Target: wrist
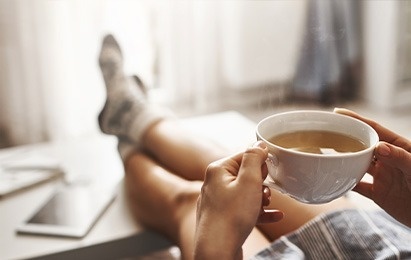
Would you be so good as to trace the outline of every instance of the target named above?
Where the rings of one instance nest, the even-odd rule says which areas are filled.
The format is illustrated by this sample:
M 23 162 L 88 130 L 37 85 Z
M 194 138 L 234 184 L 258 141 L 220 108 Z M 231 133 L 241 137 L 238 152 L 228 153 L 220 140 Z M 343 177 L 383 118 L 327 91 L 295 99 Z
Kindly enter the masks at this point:
M 194 253 L 194 259 L 197 260 L 207 260 L 211 259 L 230 260 L 242 260 L 243 258 L 242 253 L 242 249 L 241 248 L 235 252 L 233 251 L 228 250 L 222 246 L 215 247 L 211 245 L 203 244 L 199 245 L 196 245 Z
M 197 226 L 196 238 L 195 243 L 195 259 L 199 260 L 202 259 L 242 259 L 242 245 L 236 235 L 235 227 L 229 227 L 231 226 L 229 222 L 222 221 L 221 219 L 212 221 L 206 220 L 203 217 L 199 222 Z M 211 225 L 206 223 L 214 223 Z

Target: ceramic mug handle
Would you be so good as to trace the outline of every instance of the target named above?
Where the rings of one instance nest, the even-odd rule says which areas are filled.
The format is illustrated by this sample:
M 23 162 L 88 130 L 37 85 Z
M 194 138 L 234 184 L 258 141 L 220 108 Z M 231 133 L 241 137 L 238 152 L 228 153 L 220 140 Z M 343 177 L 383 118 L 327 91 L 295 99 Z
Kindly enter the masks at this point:
M 278 181 L 276 184 L 276 176 L 278 172 L 278 168 L 279 162 L 278 157 L 274 154 L 269 153 L 268 156 L 267 160 L 266 158 L 266 163 L 268 170 L 268 175 L 264 182 L 264 185 L 277 190 L 283 193 L 287 193 L 278 185 Z

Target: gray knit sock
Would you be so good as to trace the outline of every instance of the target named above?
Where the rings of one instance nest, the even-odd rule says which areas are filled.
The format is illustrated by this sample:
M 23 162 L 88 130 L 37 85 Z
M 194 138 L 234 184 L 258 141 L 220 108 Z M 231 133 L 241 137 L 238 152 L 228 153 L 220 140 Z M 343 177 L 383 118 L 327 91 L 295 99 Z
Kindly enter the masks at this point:
M 123 57 L 119 46 L 113 36 L 109 35 L 104 38 L 100 54 L 99 62 L 105 83 L 107 94 L 107 98 L 104 106 L 99 115 L 98 120 L 101 131 L 107 134 L 114 135 L 123 139 L 128 139 L 138 145 L 140 144 L 142 136 L 149 126 L 156 122 L 172 115 L 172 113 L 166 109 L 148 104 L 146 97 L 146 90 L 141 80 L 137 76 L 125 77 L 123 70 Z
M 118 138 L 118 151 L 121 158 L 124 163 L 130 155 L 137 149 L 136 145 L 131 141 L 123 138 Z

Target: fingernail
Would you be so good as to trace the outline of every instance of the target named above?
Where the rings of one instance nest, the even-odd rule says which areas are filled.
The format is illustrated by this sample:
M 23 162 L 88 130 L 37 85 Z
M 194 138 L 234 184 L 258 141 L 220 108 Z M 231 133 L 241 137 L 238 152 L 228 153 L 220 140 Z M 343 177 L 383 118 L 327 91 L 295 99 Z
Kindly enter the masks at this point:
M 266 147 L 265 143 L 263 141 L 259 141 L 253 144 L 255 145 L 252 146 L 256 147 L 259 147 L 263 149 L 267 148 Z
M 351 111 L 349 111 L 349 110 L 345 108 L 335 107 L 333 111 L 335 113 L 344 114 Z
M 379 143 L 377 146 L 377 151 L 378 155 L 386 157 L 387 156 L 389 156 L 391 151 L 390 150 L 389 146 L 383 143 Z

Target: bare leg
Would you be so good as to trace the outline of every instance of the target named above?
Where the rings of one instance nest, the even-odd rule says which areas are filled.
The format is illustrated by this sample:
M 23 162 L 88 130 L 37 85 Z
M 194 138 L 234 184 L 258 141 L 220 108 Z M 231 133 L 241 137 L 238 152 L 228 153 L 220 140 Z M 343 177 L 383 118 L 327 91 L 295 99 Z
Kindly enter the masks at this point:
M 194 135 L 188 131 L 175 120 L 171 119 L 166 119 L 159 122 L 151 127 L 143 134 L 142 143 L 144 149 L 145 149 L 165 167 L 187 180 L 203 180 L 204 174 L 207 167 L 211 162 L 222 158 L 228 155 L 228 151 L 217 144 Z
M 280 222 L 268 224 L 260 225 L 258 227 L 267 237 L 271 241 L 277 240 L 280 236 L 285 235 L 299 228 L 320 214 L 346 208 L 353 208 L 354 204 L 344 197 L 335 200 L 329 203 L 325 204 L 314 205 L 301 203 L 286 195 L 282 194 L 278 191 L 272 190 L 272 197 L 270 205 L 268 208 L 279 209 L 284 212 L 284 218 Z
M 227 151 L 220 147 L 204 140 L 200 140 L 187 131 L 174 120 L 162 120 L 148 129 L 144 136 L 143 147 L 149 151 L 151 155 L 174 174 L 179 175 L 172 178 L 177 178 L 186 185 L 181 186 L 181 191 L 192 191 L 193 183 L 196 183 L 195 194 L 199 190 L 198 186 L 202 182 L 191 182 L 186 180 L 202 180 L 206 167 L 213 161 L 228 155 Z M 270 241 L 274 240 L 297 229 L 318 215 L 326 212 L 354 206 L 347 199 L 343 198 L 339 199 L 327 204 L 317 205 L 304 204 L 278 192 L 273 190 L 270 208 L 281 209 L 285 214 L 284 219 L 278 223 L 258 226 L 259 228 Z M 170 183 L 166 185 L 170 190 L 170 187 L 180 187 L 180 185 Z
M 126 188 L 132 212 L 143 225 L 165 235 L 172 241 L 178 245 L 181 251 L 183 259 L 191 259 L 193 255 L 196 214 L 196 204 L 202 182 L 198 181 L 187 181 L 169 172 L 165 169 L 156 164 L 157 163 L 142 153 L 135 153 L 128 158 L 125 164 L 126 174 L 125 178 Z M 243 247 L 244 255 L 249 257 L 256 253 L 260 250 L 269 245 L 269 242 L 262 233 L 255 229 L 250 235 Z

